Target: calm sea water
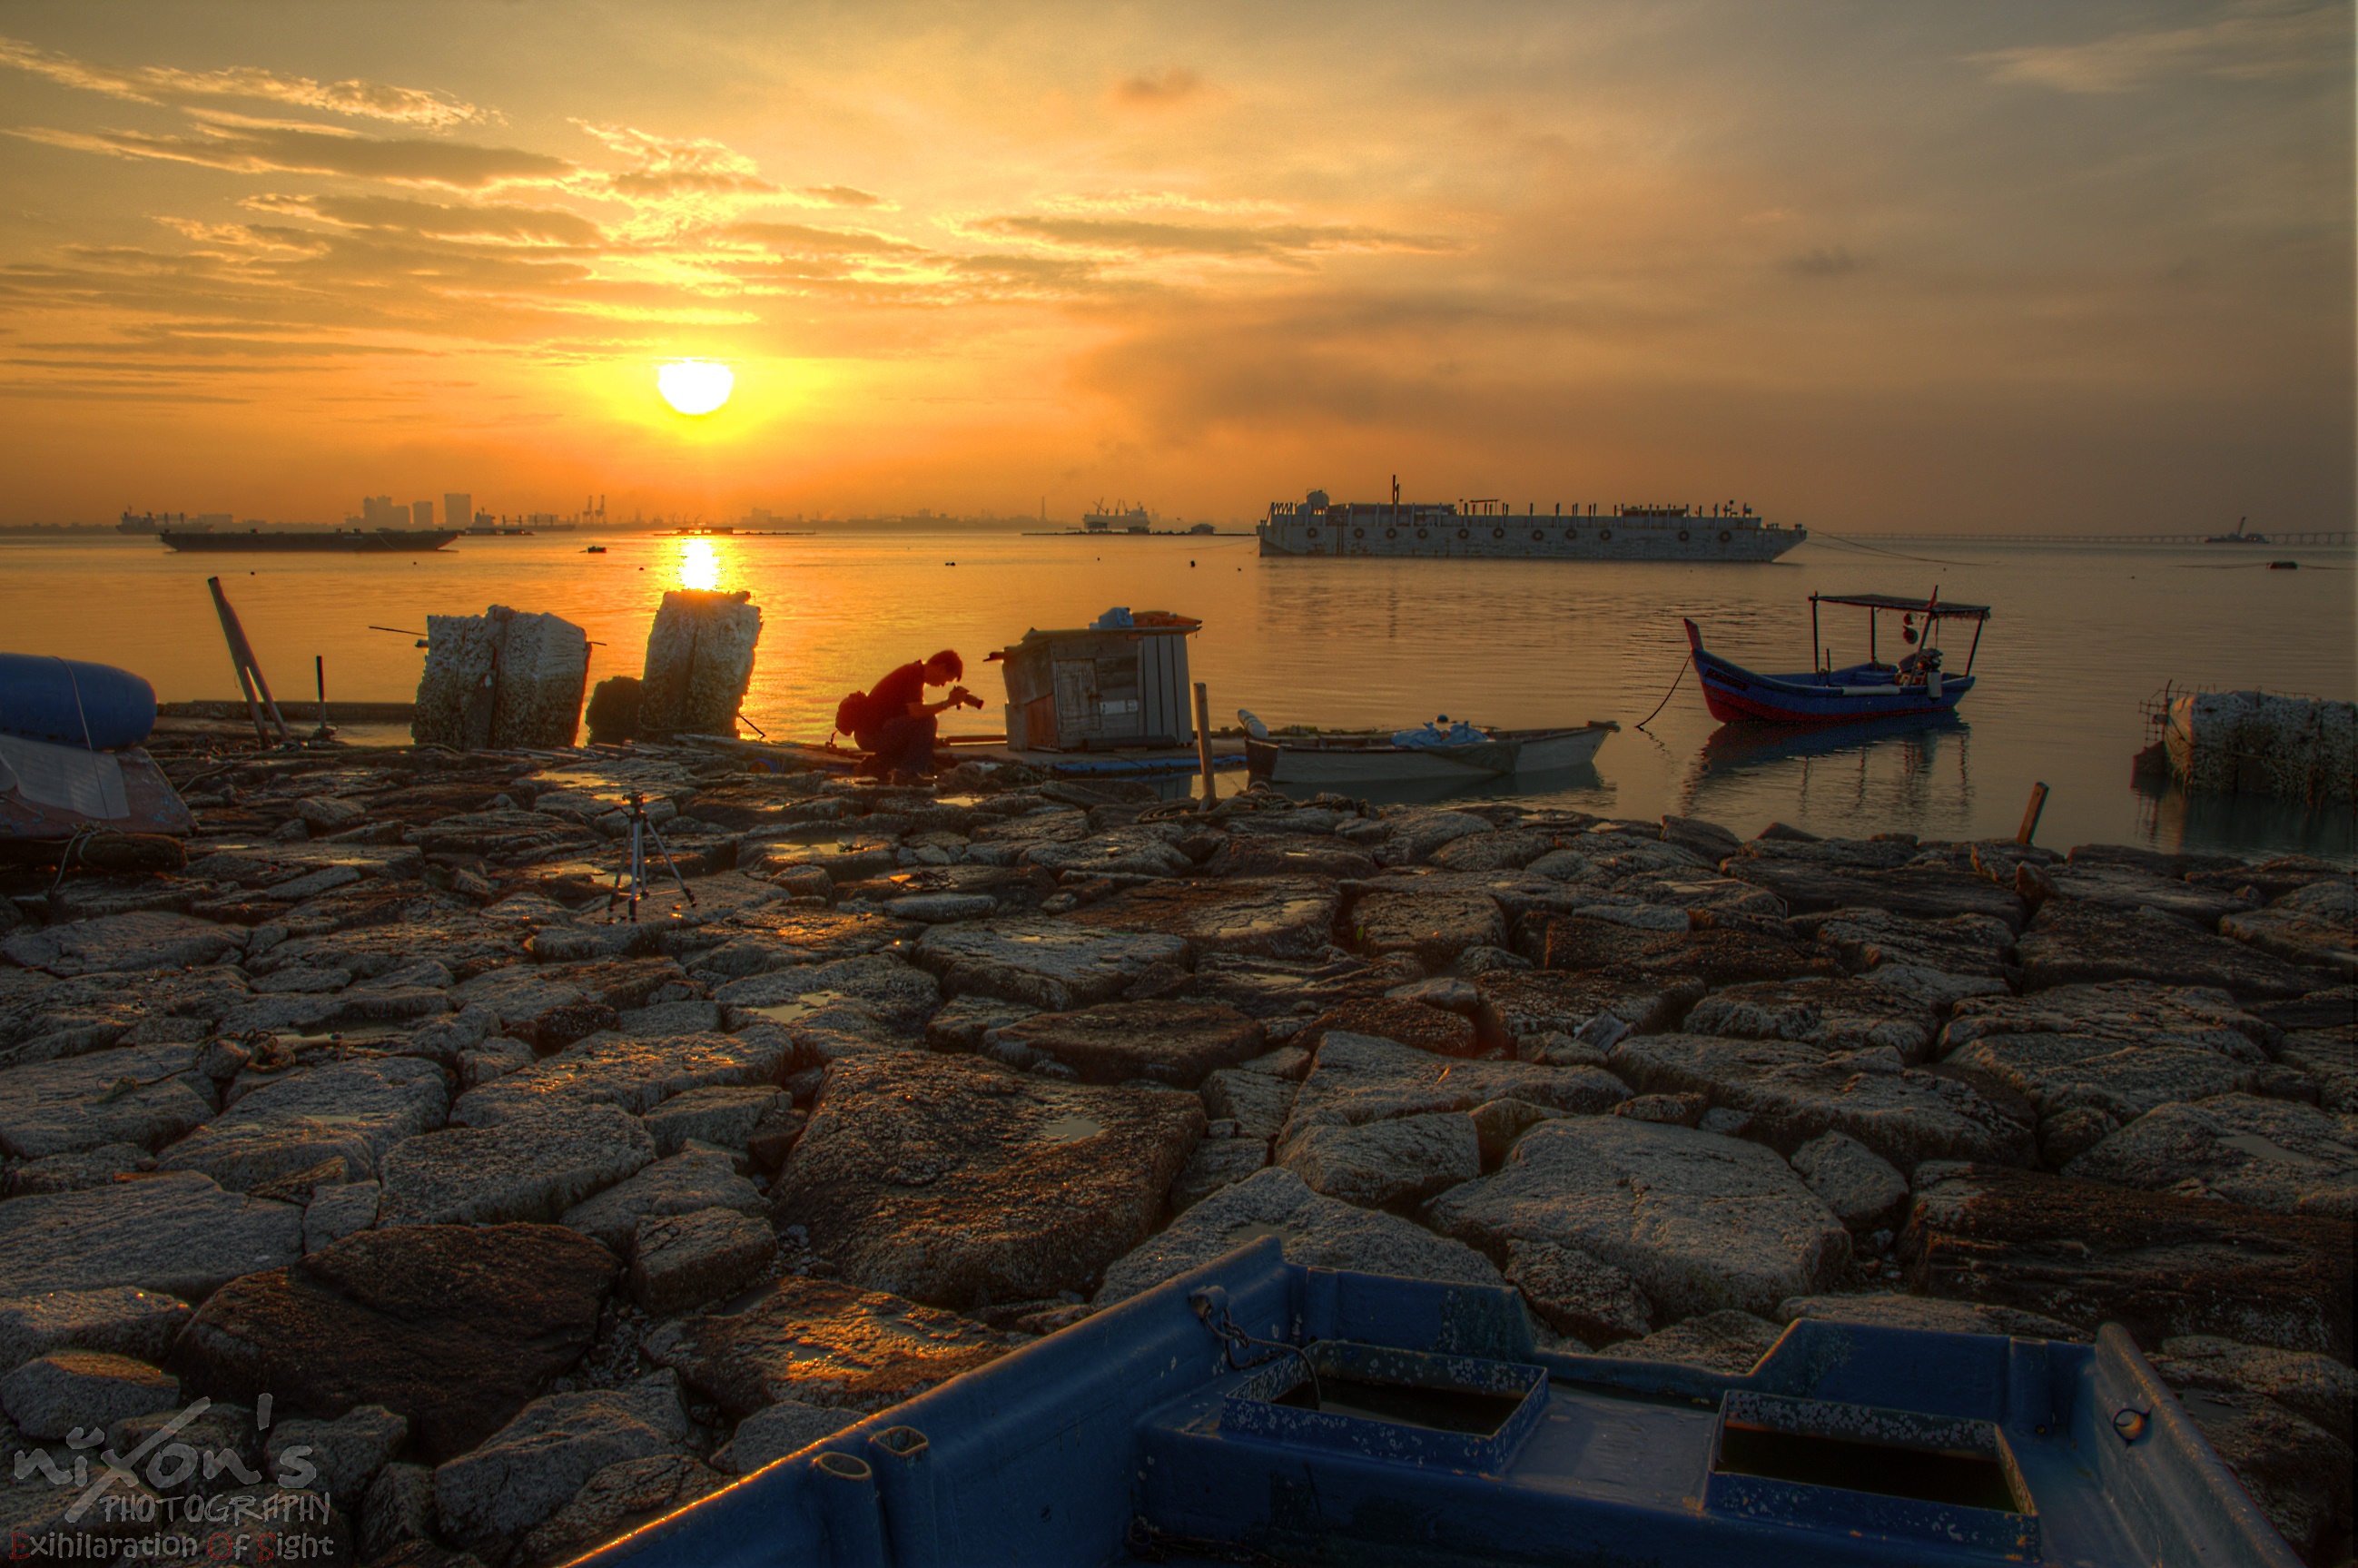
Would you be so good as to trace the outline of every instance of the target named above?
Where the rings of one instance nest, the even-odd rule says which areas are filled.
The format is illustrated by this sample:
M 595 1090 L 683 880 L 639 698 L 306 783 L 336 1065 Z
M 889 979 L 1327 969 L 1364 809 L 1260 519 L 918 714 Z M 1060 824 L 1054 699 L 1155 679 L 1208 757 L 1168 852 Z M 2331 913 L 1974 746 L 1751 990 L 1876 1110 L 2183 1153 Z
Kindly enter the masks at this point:
M 2285 572 L 2229 546 L 2165 548 L 1808 544 L 1774 565 L 1263 560 L 1250 537 L 1092 539 L 960 532 L 787 538 L 603 535 L 609 554 L 586 555 L 586 535 L 471 541 L 417 559 L 174 556 L 151 540 L 53 544 L 0 537 L 0 648 L 118 663 L 146 676 L 165 699 L 232 697 L 237 687 L 203 580 L 219 573 L 281 698 L 308 695 L 313 654 L 324 654 L 331 698 L 408 700 L 423 662 L 410 637 L 370 625 L 423 631 L 427 613 L 477 613 L 492 602 L 566 615 L 594 638 L 591 678 L 639 671 L 648 623 L 663 591 L 680 587 L 751 589 L 765 620 L 747 717 L 773 737 L 823 739 L 840 695 L 939 646 L 959 648 L 989 711 L 957 715 L 951 727 L 979 732 L 996 727 L 1001 687 L 982 655 L 1035 628 L 1082 626 L 1111 605 L 1174 610 L 1204 620 L 1191 659 L 1221 721 L 1246 707 L 1272 725 L 1403 726 L 1439 714 L 1509 728 L 1618 719 L 1592 771 L 1544 780 L 1521 795 L 1620 816 L 1699 815 L 1747 835 L 1778 818 L 1823 834 L 1903 830 L 1938 838 L 2013 834 L 2034 781 L 2051 785 L 2039 842 L 2147 842 L 2175 848 L 2358 853 L 2351 812 L 2141 795 L 2131 784 L 2131 757 L 2149 738 L 2139 705 L 2169 685 L 2358 697 L 2358 579 L 2350 552 L 2277 546 L 2253 554 L 2302 562 Z M 1937 587 L 1943 599 L 1994 606 L 1960 723 L 1910 733 L 1759 740 L 1731 732 L 1708 716 L 1690 672 L 1647 732 L 1633 728 L 1669 689 L 1686 652 L 1680 617 L 1693 616 L 1716 652 L 1768 671 L 1810 668 L 1810 591 L 1923 594 Z M 1865 612 L 1827 609 L 1823 637 L 1843 663 L 1865 655 Z M 1960 669 L 1970 628 L 1949 628 L 1950 669 Z

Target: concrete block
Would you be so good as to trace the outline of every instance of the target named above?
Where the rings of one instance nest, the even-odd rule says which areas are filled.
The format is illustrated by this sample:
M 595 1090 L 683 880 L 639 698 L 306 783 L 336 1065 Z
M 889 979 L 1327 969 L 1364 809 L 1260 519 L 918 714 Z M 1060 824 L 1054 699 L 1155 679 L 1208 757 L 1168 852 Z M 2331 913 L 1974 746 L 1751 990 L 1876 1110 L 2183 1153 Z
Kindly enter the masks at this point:
M 736 719 L 749 685 L 761 629 L 761 615 L 749 592 L 677 590 L 665 593 L 648 638 L 637 730 L 642 738 L 660 738 L 677 733 L 736 735 Z
M 582 629 L 555 615 L 524 612 L 493 604 L 482 616 L 428 616 L 428 650 L 412 727 L 414 741 L 466 751 L 523 746 L 570 746 L 577 734 L 588 669 L 589 643 Z

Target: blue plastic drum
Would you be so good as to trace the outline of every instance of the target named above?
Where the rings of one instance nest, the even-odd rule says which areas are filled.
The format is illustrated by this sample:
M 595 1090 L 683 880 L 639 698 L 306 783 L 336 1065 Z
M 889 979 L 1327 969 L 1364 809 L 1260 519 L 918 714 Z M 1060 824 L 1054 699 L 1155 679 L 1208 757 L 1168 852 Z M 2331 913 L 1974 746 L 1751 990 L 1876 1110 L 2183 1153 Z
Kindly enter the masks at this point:
M 44 655 L 0 653 L 0 732 L 62 744 L 105 750 L 138 744 L 152 732 L 157 715 L 156 693 L 147 680 L 120 667 Z

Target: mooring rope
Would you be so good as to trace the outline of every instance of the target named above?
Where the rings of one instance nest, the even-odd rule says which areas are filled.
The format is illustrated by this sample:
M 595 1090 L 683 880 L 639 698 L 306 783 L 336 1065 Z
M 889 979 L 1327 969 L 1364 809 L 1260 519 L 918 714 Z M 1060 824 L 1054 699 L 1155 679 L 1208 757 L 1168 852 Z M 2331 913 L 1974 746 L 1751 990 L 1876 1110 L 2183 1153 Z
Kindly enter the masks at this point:
M 1693 655 L 1692 649 L 1682 661 L 1671 687 L 1654 710 L 1649 714 L 1645 719 L 1639 721 L 1635 728 L 1641 730 L 1666 708 L 1669 701 L 1679 687 L 1686 669 L 1693 663 Z

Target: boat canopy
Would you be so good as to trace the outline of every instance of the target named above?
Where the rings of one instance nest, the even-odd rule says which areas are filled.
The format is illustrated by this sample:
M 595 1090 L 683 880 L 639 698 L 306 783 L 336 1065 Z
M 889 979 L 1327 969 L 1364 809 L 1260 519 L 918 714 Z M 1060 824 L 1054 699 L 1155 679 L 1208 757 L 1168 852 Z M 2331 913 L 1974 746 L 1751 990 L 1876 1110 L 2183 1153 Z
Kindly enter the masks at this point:
M 1838 604 L 1906 612 L 1934 618 L 1956 618 L 1985 621 L 1991 613 L 1990 607 L 1936 600 L 1920 600 L 1882 594 L 1832 595 L 1812 593 L 1812 603 Z

